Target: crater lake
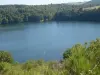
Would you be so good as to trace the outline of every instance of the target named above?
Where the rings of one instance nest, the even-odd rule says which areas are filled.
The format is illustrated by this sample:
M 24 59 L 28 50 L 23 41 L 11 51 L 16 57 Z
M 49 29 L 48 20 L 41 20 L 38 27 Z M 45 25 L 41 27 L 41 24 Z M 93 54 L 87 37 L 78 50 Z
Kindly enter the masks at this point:
M 15 24 L 1 25 L 0 28 L 0 50 L 4 50 L 10 52 L 13 56 L 15 61 L 22 62 L 24 62 L 30 59 L 30 60 L 34 59 L 32 60 L 44 59 L 46 61 L 56 60 L 60 60 L 62 59 L 62 55 L 64 51 L 68 48 L 72 47 L 75 44 L 79 43 L 83 44 L 88 41 L 89 43 L 91 40 L 95 40 L 96 38 L 100 38 L 100 23 L 86 22 L 47 22 L 43 23 L 25 23 Z

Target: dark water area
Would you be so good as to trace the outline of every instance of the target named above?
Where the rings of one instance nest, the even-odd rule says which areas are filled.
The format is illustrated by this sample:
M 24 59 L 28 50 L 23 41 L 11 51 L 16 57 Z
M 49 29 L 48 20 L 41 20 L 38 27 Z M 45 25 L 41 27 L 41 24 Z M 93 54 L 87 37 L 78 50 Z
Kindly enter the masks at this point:
M 88 42 L 92 40 L 95 40 L 96 38 L 100 38 L 100 23 L 81 22 L 80 22 L 48 22 L 44 23 L 30 23 L 12 24 L 13 25 L 0 26 L 0 50 L 5 50 L 10 52 L 13 56 L 15 60 L 16 61 L 20 62 L 24 62 L 31 59 L 35 60 L 42 59 L 46 60 L 47 61 L 54 60 L 58 60 L 62 59 L 62 55 L 64 51 L 68 48 L 72 47 L 75 44 L 79 43 L 84 44 L 84 42 Z

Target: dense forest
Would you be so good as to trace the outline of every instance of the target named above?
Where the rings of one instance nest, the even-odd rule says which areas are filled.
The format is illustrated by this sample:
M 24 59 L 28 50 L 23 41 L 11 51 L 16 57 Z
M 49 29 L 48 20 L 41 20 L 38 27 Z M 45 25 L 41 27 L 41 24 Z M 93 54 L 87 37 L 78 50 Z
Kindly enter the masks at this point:
M 52 20 L 57 21 L 73 21 L 71 20 L 80 21 L 100 21 L 100 8 L 96 9 L 88 10 L 84 9 L 87 8 L 95 6 L 100 6 L 97 4 L 87 4 L 77 5 L 61 4 L 51 4 L 47 5 L 0 5 L 0 24 L 16 23 L 25 22 L 37 22 L 52 21 Z
M 63 60 L 61 61 L 52 61 L 46 62 L 42 60 L 34 61 L 36 60 L 31 60 L 24 63 L 19 63 L 14 61 L 10 53 L 4 51 L 0 51 L 0 75 L 100 75 L 100 39 L 98 39 L 89 43 L 85 43 L 84 45 L 78 44 L 74 45 L 73 47 L 66 50 L 63 54 Z

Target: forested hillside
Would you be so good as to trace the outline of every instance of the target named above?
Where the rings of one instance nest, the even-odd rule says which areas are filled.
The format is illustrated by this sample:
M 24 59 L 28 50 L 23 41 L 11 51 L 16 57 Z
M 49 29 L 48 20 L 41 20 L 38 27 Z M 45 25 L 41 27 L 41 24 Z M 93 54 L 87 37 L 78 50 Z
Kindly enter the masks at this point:
M 34 5 L 35 6 L 31 5 L 0 5 L 0 24 L 16 23 L 25 22 L 37 22 L 52 21 L 52 20 L 59 21 L 66 21 L 70 20 L 73 21 L 71 20 L 82 21 L 100 21 L 100 8 L 87 11 L 88 10 L 82 10 L 85 8 L 90 7 L 95 5 L 89 4 L 91 5 L 85 4 L 80 5 L 76 5 L 60 4 L 51 4 L 49 5 L 36 5 L 38 6 Z
M 99 3 L 100 5 L 100 0 L 93 0 L 90 2 Z
M 87 4 L 98 5 L 100 5 L 100 0 L 92 0 L 86 3 Z

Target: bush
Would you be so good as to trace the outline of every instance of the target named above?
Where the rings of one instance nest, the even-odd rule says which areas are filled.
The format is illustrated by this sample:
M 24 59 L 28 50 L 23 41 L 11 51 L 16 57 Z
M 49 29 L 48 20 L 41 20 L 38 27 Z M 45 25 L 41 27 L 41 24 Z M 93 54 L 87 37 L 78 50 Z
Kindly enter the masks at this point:
M 63 59 L 69 58 L 69 57 L 71 54 L 71 49 L 67 49 L 63 54 Z
M 25 70 L 29 71 L 30 70 L 33 68 L 33 64 L 30 62 L 25 62 L 27 63 L 23 64 L 22 69 Z
M 27 61 L 27 62 L 22 64 L 20 63 L 14 64 L 8 63 L 8 58 L 10 63 L 12 58 L 11 56 L 8 52 L 0 51 L 0 61 L 3 61 L 1 62 L 0 63 L 0 75 L 100 75 L 100 39 L 95 40 L 97 41 L 93 41 L 88 44 L 88 43 L 83 44 L 85 45 L 77 44 L 75 45 L 71 48 L 66 50 L 63 55 L 64 60 L 60 62 L 61 61 L 58 61 L 46 62 L 42 60 L 37 60 L 39 61 L 33 60 Z
M 13 59 L 10 53 L 4 51 L 0 51 L 0 62 L 4 62 L 11 63 L 13 62 Z
M 70 51 L 65 51 L 63 57 L 66 58 L 68 58 L 64 60 L 64 65 L 66 70 L 68 70 L 68 75 L 100 75 L 100 39 L 95 40 L 97 41 L 93 41 L 88 44 L 84 46 L 85 45 L 78 44 L 74 46 L 71 48 L 70 47 Z
M 1 62 L 0 65 L 0 72 L 6 72 L 11 69 L 11 64 L 6 62 Z

